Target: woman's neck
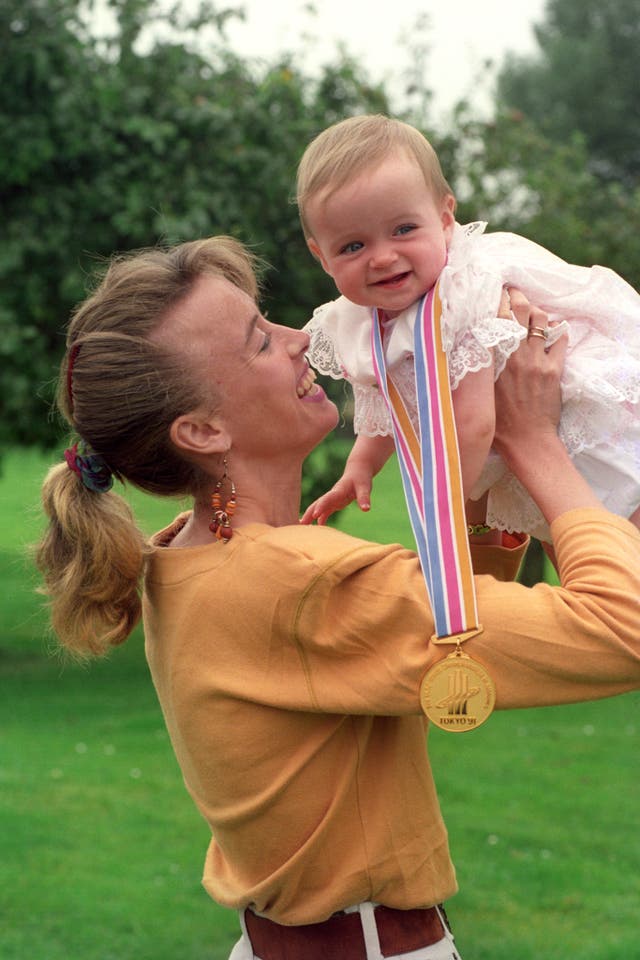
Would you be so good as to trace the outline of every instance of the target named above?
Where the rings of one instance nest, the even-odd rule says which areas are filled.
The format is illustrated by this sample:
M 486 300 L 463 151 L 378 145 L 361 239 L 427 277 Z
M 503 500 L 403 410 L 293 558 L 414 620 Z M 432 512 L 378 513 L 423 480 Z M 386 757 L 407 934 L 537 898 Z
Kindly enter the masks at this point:
M 229 476 L 234 482 L 236 503 L 230 522 L 232 529 L 239 529 L 250 523 L 262 523 L 272 526 L 283 526 L 298 523 L 300 512 L 301 476 L 291 476 L 287 483 L 279 473 L 270 482 L 263 473 L 259 482 L 254 481 L 255 471 L 249 479 L 239 471 L 234 477 L 230 469 Z M 210 490 L 203 490 L 194 499 L 192 516 L 174 541 L 174 546 L 192 546 L 210 543 L 215 536 L 209 528 L 213 515 L 211 499 L 216 484 L 212 481 Z M 223 511 L 230 498 L 230 486 L 225 482 L 220 492 L 220 503 Z

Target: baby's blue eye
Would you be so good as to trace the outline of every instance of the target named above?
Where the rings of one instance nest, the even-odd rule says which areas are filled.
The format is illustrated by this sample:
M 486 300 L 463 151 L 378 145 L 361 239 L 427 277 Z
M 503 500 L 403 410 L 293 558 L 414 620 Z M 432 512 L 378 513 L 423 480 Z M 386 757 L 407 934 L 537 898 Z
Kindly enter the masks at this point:
M 340 251 L 340 253 L 352 253 L 362 249 L 363 245 L 360 241 L 355 241 L 345 245 Z
M 403 224 L 397 228 L 395 232 L 399 235 L 403 235 L 411 232 L 416 229 L 414 224 L 408 223 L 410 224 Z

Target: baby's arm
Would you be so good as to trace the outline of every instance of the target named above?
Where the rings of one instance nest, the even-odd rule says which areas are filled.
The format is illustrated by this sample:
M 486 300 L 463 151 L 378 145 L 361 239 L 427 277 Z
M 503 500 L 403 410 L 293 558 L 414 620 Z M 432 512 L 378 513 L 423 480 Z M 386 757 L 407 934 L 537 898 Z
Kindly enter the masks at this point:
M 469 373 L 462 379 L 452 395 L 460 455 L 463 487 L 466 500 L 479 477 L 488 455 L 494 438 L 495 425 L 494 377 L 493 364 L 474 373 Z
M 311 504 L 301 518 L 301 523 L 309 524 L 315 521 L 322 525 L 332 513 L 342 509 L 355 500 L 363 511 L 370 510 L 370 496 L 372 480 L 389 458 L 394 449 L 393 437 L 389 436 L 370 437 L 359 434 L 346 463 L 343 475 L 329 491 Z

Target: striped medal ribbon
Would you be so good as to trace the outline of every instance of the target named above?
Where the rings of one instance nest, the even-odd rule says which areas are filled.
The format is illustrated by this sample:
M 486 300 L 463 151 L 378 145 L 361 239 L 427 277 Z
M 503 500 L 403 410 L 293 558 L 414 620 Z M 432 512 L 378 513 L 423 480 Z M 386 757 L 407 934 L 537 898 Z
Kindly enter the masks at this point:
M 491 714 L 495 701 L 495 687 L 485 668 L 461 650 L 464 641 L 483 632 L 478 617 L 465 511 L 460 464 L 447 358 L 442 342 L 441 318 L 442 308 L 437 284 L 419 301 L 414 330 L 414 351 L 417 405 L 420 437 L 416 432 L 401 396 L 386 369 L 382 319 L 377 310 L 373 310 L 372 349 L 375 375 L 390 412 L 405 497 L 434 619 L 435 632 L 431 640 L 434 644 L 455 644 L 455 651 L 431 668 L 423 679 L 420 692 L 422 708 L 431 721 L 443 729 L 454 732 L 465 732 L 477 728 Z

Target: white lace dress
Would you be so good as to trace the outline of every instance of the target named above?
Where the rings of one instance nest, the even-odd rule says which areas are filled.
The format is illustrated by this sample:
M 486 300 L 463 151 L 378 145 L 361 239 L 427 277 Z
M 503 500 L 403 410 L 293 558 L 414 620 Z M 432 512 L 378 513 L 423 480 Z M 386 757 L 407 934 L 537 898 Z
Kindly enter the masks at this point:
M 640 296 L 614 272 L 598 265 L 590 268 L 571 265 L 531 241 L 511 233 L 485 233 L 485 222 L 455 227 L 446 266 L 441 275 L 443 338 L 449 361 L 450 381 L 453 390 L 467 373 L 493 364 L 496 378 L 527 331 L 515 321 L 495 317 L 504 283 L 520 288 L 530 301 L 547 312 L 550 320 L 562 321 L 570 339 L 562 381 L 563 407 L 559 433 L 572 459 L 609 510 L 628 517 L 640 503 Z M 371 436 L 392 434 L 391 422 L 384 398 L 377 387 L 371 355 L 371 311 L 341 298 L 317 308 L 305 329 L 311 335 L 309 362 L 319 373 L 350 381 L 354 392 L 354 432 Z M 472 494 L 477 498 L 488 489 L 488 523 L 505 530 L 527 532 L 541 539 L 549 539 L 549 530 L 537 506 L 493 451 Z M 413 306 L 386 324 L 385 343 L 387 367 L 410 410 L 417 430 L 413 357 L 413 329 L 416 310 Z

